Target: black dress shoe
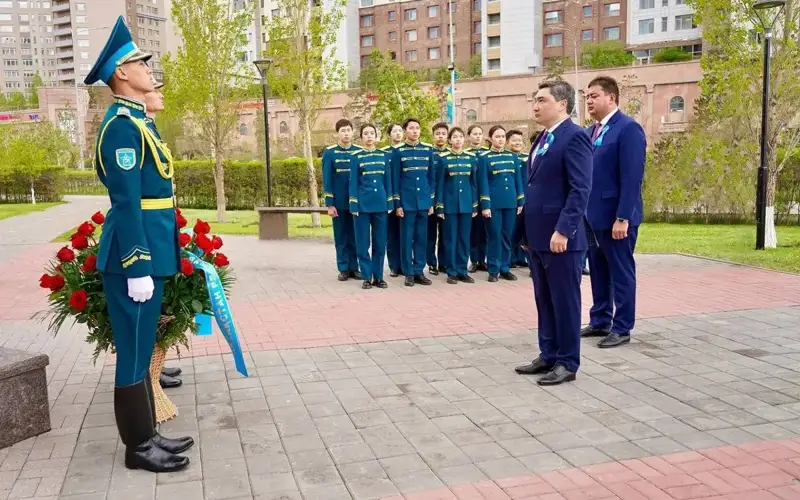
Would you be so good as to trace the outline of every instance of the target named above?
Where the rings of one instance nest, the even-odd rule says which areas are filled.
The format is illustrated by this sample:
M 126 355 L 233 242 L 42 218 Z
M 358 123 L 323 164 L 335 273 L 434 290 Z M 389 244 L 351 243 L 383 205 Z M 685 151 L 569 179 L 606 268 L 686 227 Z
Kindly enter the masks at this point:
M 458 279 L 455 277 L 448 276 L 446 282 L 449 284 L 456 284 L 458 283 Z
M 478 271 L 481 271 L 488 272 L 488 267 L 486 263 L 480 262 L 482 263 L 478 263 L 477 267 Z
M 371 289 L 372 287 L 372 282 L 369 280 L 364 280 L 362 284 L 362 289 Z
M 374 279 L 371 285 L 379 288 L 384 289 L 388 288 L 388 285 L 386 281 L 382 280 Z
M 164 376 L 165 375 L 172 377 L 176 377 L 178 376 L 182 373 L 182 369 L 179 367 L 164 367 L 161 372 Z
M 501 272 L 500 275 L 501 278 L 508 281 L 517 281 L 517 276 L 510 272 Z
M 413 278 L 415 283 L 422 285 L 427 286 L 432 284 L 432 281 L 423 275 L 418 275 Z
M 622 335 L 615 333 L 609 333 L 606 337 L 599 341 L 597 348 L 611 348 L 626 344 L 630 342 L 630 335 Z
M 399 270 L 390 270 L 390 277 L 398 277 L 401 273 Z
M 127 446 L 125 452 L 125 466 L 129 469 L 141 469 L 156 473 L 175 472 L 183 469 L 189 465 L 189 458 L 171 453 L 157 446 L 152 439 L 150 439 L 136 446 Z
M 496 275 L 489 275 L 488 280 L 488 282 L 495 283 L 493 282 L 498 282 L 498 276 Z
M 362 279 L 361 273 L 358 271 L 350 271 L 349 276 L 350 277 L 358 280 Z
M 576 378 L 576 373 L 568 371 L 566 368 L 561 365 L 556 365 L 552 370 L 538 380 L 536 384 L 543 386 L 552 386 L 561 384 L 565 382 L 574 381 Z
M 474 273 L 478 271 L 478 267 L 477 264 L 473 264 L 475 263 L 471 264 L 468 270 L 469 273 Z
M 342 282 L 348 280 L 350 276 L 350 273 L 346 272 L 340 272 L 337 277 L 337 280 Z
M 434 275 L 438 275 L 439 273 L 439 271 L 437 267 L 435 266 L 429 266 L 428 268 L 429 274 Z
M 193 438 L 188 436 L 174 439 L 164 437 L 156 431 L 152 438 L 153 442 L 162 449 L 168 452 L 175 454 L 181 453 L 187 450 L 193 446 L 194 442 Z M 152 428 L 156 429 L 157 425 L 153 391 L 150 376 L 145 379 L 151 413 Z
M 458 276 L 458 280 L 464 283 L 473 283 L 475 282 L 474 278 L 471 277 L 467 275 L 462 275 L 464 276 Z
M 404 281 L 404 285 L 408 287 L 413 287 L 415 283 L 415 280 L 413 276 L 406 276 Z
M 579 335 L 583 338 L 590 337 L 603 337 L 607 336 L 610 332 L 610 328 L 599 328 L 589 325 L 582 328 Z
M 183 384 L 181 379 L 165 375 L 162 373 L 160 376 L 159 382 L 162 388 L 167 389 L 180 387 Z
M 441 274 L 442 273 L 446 272 L 446 267 L 442 265 L 440 265 L 438 266 L 438 270 Z
M 515 372 L 519 374 L 528 375 L 532 375 L 537 374 L 546 373 L 552 370 L 553 365 L 545 362 L 538 356 L 534 361 L 527 365 L 520 366 L 515 368 Z
M 517 263 L 511 263 L 510 266 L 510 268 L 514 269 L 518 267 Z

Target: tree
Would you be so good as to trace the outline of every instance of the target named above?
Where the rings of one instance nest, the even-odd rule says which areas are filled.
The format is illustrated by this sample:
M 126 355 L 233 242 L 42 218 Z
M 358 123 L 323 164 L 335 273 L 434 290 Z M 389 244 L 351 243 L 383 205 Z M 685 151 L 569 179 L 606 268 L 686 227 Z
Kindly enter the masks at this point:
M 733 143 L 723 153 L 725 163 L 742 166 L 749 170 L 753 180 L 759 157 L 759 140 L 761 129 L 761 111 L 763 48 L 756 40 L 763 39 L 763 28 L 749 0 L 690 0 L 696 12 L 695 21 L 703 26 L 704 45 L 708 47 L 701 60 L 704 75 L 700 83 L 703 118 L 707 123 L 702 132 L 708 137 L 717 137 L 726 133 Z M 787 0 L 784 12 L 776 21 L 772 56 L 771 87 L 768 99 L 770 114 L 766 136 L 766 161 L 768 173 L 767 187 L 766 248 L 777 247 L 774 219 L 776 184 L 782 170 L 792 155 L 786 155 L 778 160 L 778 149 L 794 150 L 800 141 L 800 130 L 797 126 L 798 114 L 797 103 L 800 99 L 800 49 L 797 44 L 800 37 L 800 0 Z M 775 15 L 775 10 L 765 15 Z
M 389 56 L 378 51 L 371 53 L 369 65 L 361 71 L 361 90 L 374 94 L 377 98 L 377 103 L 373 112 L 373 119 L 381 130 L 391 123 L 401 123 L 410 116 L 420 120 L 423 135 L 426 139 L 430 138 L 430 126 L 441 118 L 440 102 L 435 93 L 422 90 L 418 84 L 416 74 L 406 70 L 398 63 L 392 60 Z
M 565 69 L 570 63 L 570 59 L 563 57 L 552 57 L 547 61 L 547 65 L 545 67 L 546 72 L 545 77 L 546 80 L 563 80 L 563 76 Z
M 660 50 L 652 57 L 653 63 L 663 63 L 687 61 L 692 59 L 692 54 L 678 47 L 667 47 Z
M 595 69 L 599 69 L 624 66 L 631 65 L 635 58 L 633 54 L 625 49 L 625 45 L 619 41 L 604 41 L 585 45 L 583 50 L 582 61 L 585 67 Z
M 8 108 L 14 110 L 25 109 L 27 102 L 24 94 L 20 92 L 12 92 L 8 100 Z
M 183 43 L 177 53 L 163 58 L 162 63 L 166 74 L 170 76 L 170 82 L 165 88 L 165 94 L 168 104 L 165 116 L 166 121 L 187 117 L 193 133 L 197 136 L 199 149 L 215 158 L 214 174 L 217 206 L 217 222 L 224 222 L 226 207 L 223 160 L 231 151 L 233 143 L 233 134 L 239 121 L 239 102 L 248 92 L 254 78 L 253 72 L 241 67 L 240 55 L 247 43 L 246 30 L 253 20 L 253 2 L 249 7 L 233 10 L 232 3 L 206 0 L 173 0 L 171 15 Z
M 44 83 L 39 73 L 35 73 L 32 81 L 31 86 L 29 101 L 29 106 L 32 108 L 39 108 L 39 99 L 38 92 L 39 88 L 43 87 Z
M 358 91 L 352 91 L 348 93 L 348 102 L 343 109 L 344 116 L 353 122 L 354 129 L 358 130 L 360 126 L 371 121 L 372 113 L 372 106 L 370 103 L 369 98 L 364 92 Z
M 273 94 L 280 99 L 297 114 L 303 138 L 303 150 L 307 166 L 309 204 L 313 207 L 319 207 L 318 187 L 312 148 L 312 131 L 321 110 L 325 108 L 331 97 L 330 91 L 344 88 L 346 81 L 346 69 L 343 63 L 335 57 L 336 36 L 344 15 L 345 0 L 332 0 L 326 8 L 308 0 L 276 0 L 280 15 L 272 17 L 267 23 L 266 29 L 269 39 L 266 55 L 274 61 L 269 70 L 270 87 Z M 320 215 L 316 213 L 312 215 L 312 226 L 320 227 Z

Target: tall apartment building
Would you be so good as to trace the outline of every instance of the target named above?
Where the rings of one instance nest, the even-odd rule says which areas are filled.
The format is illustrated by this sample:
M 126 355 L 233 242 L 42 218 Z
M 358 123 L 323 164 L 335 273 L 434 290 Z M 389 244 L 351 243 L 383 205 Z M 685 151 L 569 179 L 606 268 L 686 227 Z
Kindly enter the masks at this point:
M 540 34 L 541 28 L 542 4 L 541 0 L 481 0 L 482 26 L 482 68 L 484 76 L 512 75 L 532 72 L 541 65 L 542 38 Z
M 391 57 L 411 70 L 446 67 L 450 61 L 450 41 L 448 8 L 452 11 L 454 57 L 456 64 L 467 64 L 472 56 L 482 54 L 482 39 L 481 0 L 362 0 L 359 12 L 360 55 L 362 68 L 374 50 L 389 51 Z
M 624 45 L 628 28 L 627 20 L 628 0 L 544 0 L 543 5 L 543 66 L 553 59 L 562 57 L 575 58 L 576 51 L 579 58 L 583 45 L 594 42 L 620 40 Z
M 685 0 L 631 0 L 627 17 L 628 31 L 627 44 L 636 56 L 639 63 L 648 63 L 652 55 L 662 48 L 676 46 L 680 47 L 696 56 L 700 56 L 702 49 L 701 30 L 694 21 L 694 12 Z

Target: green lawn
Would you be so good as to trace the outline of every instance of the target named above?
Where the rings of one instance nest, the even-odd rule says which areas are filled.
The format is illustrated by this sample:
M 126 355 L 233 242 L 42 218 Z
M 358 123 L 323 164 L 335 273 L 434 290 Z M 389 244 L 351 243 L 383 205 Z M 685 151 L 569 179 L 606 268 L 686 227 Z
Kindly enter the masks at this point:
M 64 202 L 49 202 L 47 203 L 40 203 L 32 204 L 28 203 L 24 204 L 0 204 L 0 220 L 16 216 L 44 210 L 61 204 Z

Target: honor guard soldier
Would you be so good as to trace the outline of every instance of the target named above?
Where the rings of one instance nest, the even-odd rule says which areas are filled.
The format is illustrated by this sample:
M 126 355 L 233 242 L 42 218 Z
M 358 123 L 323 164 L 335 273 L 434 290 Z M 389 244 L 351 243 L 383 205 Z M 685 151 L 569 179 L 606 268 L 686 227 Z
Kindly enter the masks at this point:
M 448 140 L 451 146 L 449 150 L 438 154 L 436 169 L 437 176 L 436 185 L 436 215 L 443 221 L 446 256 L 445 264 L 448 277 L 446 283 L 455 284 L 459 282 L 474 283 L 474 279 L 468 275 L 467 269 L 472 221 L 478 214 L 478 190 L 477 159 L 476 155 L 463 149 L 465 137 L 463 130 L 456 126 L 449 131 Z
M 428 229 L 426 251 L 426 259 L 430 275 L 437 275 L 441 272 L 445 271 L 446 254 L 442 221 L 436 214 L 431 214 L 428 219 Z M 439 153 L 441 153 L 447 150 L 447 145 L 449 128 L 447 124 L 440 122 L 432 127 L 434 155 L 435 160 Z M 438 179 L 435 171 L 434 178 Z
M 416 283 L 430 286 L 431 282 L 424 274 L 427 232 L 427 218 L 433 211 L 434 193 L 434 180 L 433 149 L 431 145 L 419 142 L 421 129 L 419 121 L 413 117 L 405 120 L 406 143 L 395 150 L 392 162 L 393 180 L 392 185 L 394 189 L 398 216 L 401 220 L 401 251 L 402 269 L 405 276 L 405 286 L 412 286 Z
M 371 124 L 366 124 L 361 127 L 360 134 L 364 148 L 353 153 L 353 158 L 351 162 L 349 211 L 354 215 L 354 222 L 359 265 L 363 281 L 362 288 L 367 289 L 374 287 L 383 288 L 389 287 L 383 278 L 386 247 L 388 213 L 393 211 L 395 205 L 393 191 L 391 187 L 391 158 L 387 152 L 375 148 L 377 137 L 377 128 Z M 373 253 L 370 258 L 370 245 Z
M 515 129 L 507 132 L 506 136 L 508 149 L 518 157 L 520 162 L 518 166 L 523 184 L 523 188 L 528 176 L 528 153 L 524 149 L 524 137 L 522 132 Z M 528 259 L 527 252 L 518 245 L 513 245 L 511 256 L 511 267 L 528 267 Z M 524 214 L 518 214 L 517 219 L 524 217 Z M 518 224 L 525 221 L 518 220 Z
M 486 264 L 489 226 L 488 222 L 483 216 L 472 218 L 470 250 L 470 257 L 471 265 L 469 269 L 470 274 L 479 271 L 488 271 L 488 267 Z M 465 151 L 475 154 L 478 158 L 490 150 L 484 144 L 484 135 L 483 130 L 479 125 L 473 124 L 468 127 L 467 132 L 469 146 Z
M 400 220 L 395 211 L 393 211 L 388 215 L 387 240 L 387 258 L 391 277 L 398 277 L 402 272 L 401 267 L 400 234 Z M 387 128 L 387 136 L 389 137 L 391 144 L 382 148 L 392 159 L 394 151 L 402 145 L 404 140 L 404 132 L 402 124 L 390 124 Z M 398 202 L 395 198 L 394 203 Z
M 483 206 L 492 210 L 489 218 L 490 232 L 488 247 L 489 282 L 497 282 L 499 277 L 511 281 L 518 279 L 510 270 L 510 261 L 512 246 L 512 235 L 514 231 L 517 215 L 521 213 L 524 202 L 524 194 L 518 155 L 505 149 L 505 129 L 497 124 L 491 128 L 489 133 L 492 143 L 491 150 L 479 158 L 479 173 L 484 183 L 488 185 L 489 199 Z
M 358 267 L 352 216 L 349 210 L 349 195 L 350 165 L 353 151 L 361 147 L 352 144 L 353 129 L 351 121 L 343 118 L 336 123 L 336 129 L 338 136 L 338 144 L 327 147 L 323 154 L 322 164 L 324 197 L 328 213 L 332 220 L 339 281 L 345 281 L 351 278 L 361 279 L 361 275 L 357 272 Z
M 101 81 L 109 85 L 115 97 L 102 122 L 96 148 L 95 168 L 101 181 L 108 190 L 111 204 L 99 243 L 97 267 L 101 273 L 116 352 L 114 407 L 116 422 L 125 449 L 125 466 L 131 469 L 139 468 L 154 472 L 169 472 L 182 469 L 190 463 L 188 458 L 178 455 L 193 445 L 192 438 L 168 439 L 157 433 L 155 426 L 155 409 L 149 375 L 149 367 L 160 316 L 165 279 L 174 276 L 179 268 L 178 230 L 173 200 L 171 155 L 147 125 L 144 101 L 146 94 L 153 91 L 152 72 L 146 63 L 151 55 L 137 49 L 123 19 L 119 17 L 98 59 L 84 81 L 87 86 Z

